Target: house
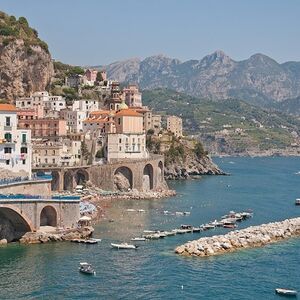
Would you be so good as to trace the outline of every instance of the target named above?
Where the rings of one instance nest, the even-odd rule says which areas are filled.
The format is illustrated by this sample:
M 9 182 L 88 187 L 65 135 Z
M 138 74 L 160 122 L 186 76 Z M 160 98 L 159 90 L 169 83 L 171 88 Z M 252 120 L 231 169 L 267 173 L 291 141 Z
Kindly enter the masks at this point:
M 17 110 L 15 106 L 10 104 L 0 104 L 0 168 L 8 170 L 14 172 L 18 172 L 23 171 L 29 177 L 31 177 L 31 134 L 30 130 L 26 129 L 18 129 L 18 125 Z

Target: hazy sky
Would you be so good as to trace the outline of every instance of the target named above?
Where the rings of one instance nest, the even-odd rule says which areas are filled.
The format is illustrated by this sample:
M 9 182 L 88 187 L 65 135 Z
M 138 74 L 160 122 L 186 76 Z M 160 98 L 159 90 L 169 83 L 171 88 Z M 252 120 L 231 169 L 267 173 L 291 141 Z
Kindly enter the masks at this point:
M 272 57 L 280 62 L 291 60 L 300 61 L 300 0 L 294 0 L 120 0 L 0 0 L 0 9 L 9 14 L 26 17 L 30 25 L 38 30 L 40 37 L 47 42 L 53 57 L 66 63 L 84 65 L 98 65 L 133 57 L 144 57 L 157 54 L 163 54 L 183 60 L 198 59 L 220 48 L 235 60 L 245 59 L 255 53 L 263 53 Z

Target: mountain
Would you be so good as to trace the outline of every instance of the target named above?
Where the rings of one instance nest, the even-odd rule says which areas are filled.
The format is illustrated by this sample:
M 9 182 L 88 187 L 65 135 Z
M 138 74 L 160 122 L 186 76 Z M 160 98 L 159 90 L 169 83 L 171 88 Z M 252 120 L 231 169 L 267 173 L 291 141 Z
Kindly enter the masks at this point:
M 133 59 L 113 63 L 103 67 L 107 70 L 109 78 L 128 83 L 138 83 L 142 89 L 150 89 L 163 87 L 199 97 L 219 100 L 231 98 L 242 99 L 251 103 L 266 106 L 289 99 L 300 97 L 300 62 L 288 62 L 280 64 L 268 56 L 261 54 L 256 54 L 245 60 L 241 61 L 236 61 L 232 59 L 222 51 L 217 51 L 199 60 L 191 60 L 184 62 L 161 55 L 148 57 L 143 60 Z
M 199 136 L 210 153 L 217 154 L 224 154 L 237 155 L 250 153 L 255 154 L 260 154 L 266 151 L 272 154 L 287 152 L 297 154 L 300 143 L 300 122 L 299 118 L 285 114 L 279 111 L 269 111 L 240 100 L 232 99 L 224 99 L 221 101 L 212 101 L 208 99 L 195 97 L 178 92 L 166 89 L 156 89 L 143 91 L 143 103 L 152 107 L 155 111 L 164 115 L 179 115 L 182 117 L 184 130 L 186 134 Z
M 53 63 L 46 43 L 39 39 L 37 31 L 29 26 L 26 18 L 21 17 L 17 20 L 14 16 L 10 16 L 0 11 L 0 97 L 11 101 L 20 96 L 29 96 L 32 92 L 44 90 L 49 86 L 51 78 L 53 74 Z

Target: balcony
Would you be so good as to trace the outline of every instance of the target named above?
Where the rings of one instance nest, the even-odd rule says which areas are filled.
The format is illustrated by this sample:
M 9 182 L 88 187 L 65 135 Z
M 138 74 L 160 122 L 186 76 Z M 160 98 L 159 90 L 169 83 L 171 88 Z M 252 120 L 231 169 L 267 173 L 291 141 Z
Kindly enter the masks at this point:
M 7 126 L 9 125 L 4 125 L 4 130 L 7 131 L 11 131 L 12 130 L 12 126 L 11 125 Z

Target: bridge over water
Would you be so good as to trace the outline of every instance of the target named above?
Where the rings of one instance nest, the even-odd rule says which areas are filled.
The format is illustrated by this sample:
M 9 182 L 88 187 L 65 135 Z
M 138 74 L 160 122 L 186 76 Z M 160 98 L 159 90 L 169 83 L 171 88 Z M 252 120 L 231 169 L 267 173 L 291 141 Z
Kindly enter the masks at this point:
M 48 226 L 66 228 L 75 228 L 80 217 L 79 204 L 79 197 L 55 199 L 49 198 L 32 198 L 28 199 L 24 198 L 18 198 L 21 196 L 5 196 L 1 195 L 0 202 L 0 239 L 6 238 L 9 241 L 17 240 L 27 232 L 39 230 L 41 226 Z

